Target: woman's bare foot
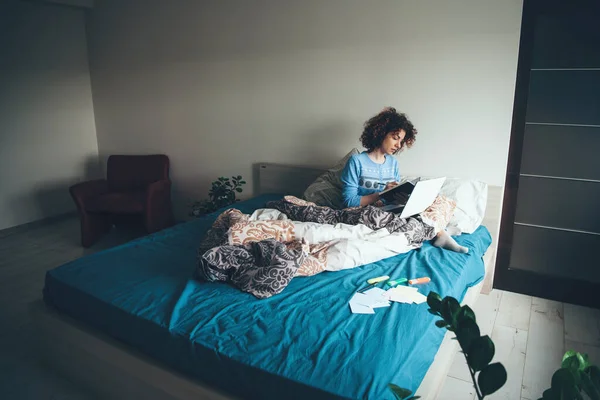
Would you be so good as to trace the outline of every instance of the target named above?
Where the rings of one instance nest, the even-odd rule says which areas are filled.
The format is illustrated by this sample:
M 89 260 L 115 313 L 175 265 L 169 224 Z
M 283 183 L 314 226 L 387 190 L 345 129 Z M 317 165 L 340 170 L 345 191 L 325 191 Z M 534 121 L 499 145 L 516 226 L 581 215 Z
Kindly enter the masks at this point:
M 435 239 L 433 239 L 433 246 L 446 249 L 457 252 L 462 253 L 468 253 L 469 249 L 467 247 L 461 246 L 445 231 L 440 231 L 437 235 Z

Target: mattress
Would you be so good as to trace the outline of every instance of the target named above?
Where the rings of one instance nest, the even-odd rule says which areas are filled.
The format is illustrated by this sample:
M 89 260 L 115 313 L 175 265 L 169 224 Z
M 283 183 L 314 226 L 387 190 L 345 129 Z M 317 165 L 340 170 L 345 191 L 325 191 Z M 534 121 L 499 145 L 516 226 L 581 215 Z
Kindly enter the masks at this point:
M 214 213 L 123 245 L 78 259 L 46 272 L 44 301 L 58 310 L 145 353 L 164 364 L 201 382 L 241 398 L 256 399 L 394 399 L 386 385 L 392 383 L 416 391 L 433 360 L 445 332 L 434 325 L 435 317 L 427 312 L 427 305 L 393 303 L 391 307 L 376 309 L 375 315 L 352 314 L 347 302 L 368 278 L 383 275 L 394 277 L 431 277 L 430 283 L 418 287 L 425 296 L 430 290 L 462 300 L 468 288 L 480 282 L 484 276 L 483 254 L 492 242 L 488 230 L 481 225 L 473 234 L 464 234 L 456 238 L 460 244 L 469 247 L 469 254 L 460 254 L 436 248 L 427 243 L 420 249 L 349 270 L 322 273 L 312 277 L 295 277 L 279 295 L 260 300 L 225 283 L 209 283 L 192 280 L 198 244 L 218 215 Z M 234 206 L 247 214 L 282 196 L 266 195 L 238 203 Z

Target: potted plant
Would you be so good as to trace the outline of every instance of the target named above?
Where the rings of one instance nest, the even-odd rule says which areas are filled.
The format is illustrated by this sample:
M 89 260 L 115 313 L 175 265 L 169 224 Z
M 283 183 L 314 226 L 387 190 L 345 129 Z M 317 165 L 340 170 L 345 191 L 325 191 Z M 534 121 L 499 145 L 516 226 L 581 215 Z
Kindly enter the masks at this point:
M 191 207 L 190 216 L 199 217 L 235 203 L 240 200 L 236 198 L 236 194 L 243 191 L 242 186 L 246 183 L 240 175 L 229 178 L 220 177 L 215 181 L 212 182 L 212 186 L 208 193 L 209 197 L 208 199 L 193 202 L 190 206 Z

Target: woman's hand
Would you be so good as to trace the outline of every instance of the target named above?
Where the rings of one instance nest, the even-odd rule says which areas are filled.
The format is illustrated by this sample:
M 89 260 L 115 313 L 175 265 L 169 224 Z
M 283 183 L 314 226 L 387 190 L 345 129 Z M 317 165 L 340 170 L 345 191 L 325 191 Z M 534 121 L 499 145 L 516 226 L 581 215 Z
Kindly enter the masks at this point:
M 400 184 L 398 182 L 392 181 L 393 182 L 388 182 L 385 187 L 384 190 L 384 191 L 397 186 Z

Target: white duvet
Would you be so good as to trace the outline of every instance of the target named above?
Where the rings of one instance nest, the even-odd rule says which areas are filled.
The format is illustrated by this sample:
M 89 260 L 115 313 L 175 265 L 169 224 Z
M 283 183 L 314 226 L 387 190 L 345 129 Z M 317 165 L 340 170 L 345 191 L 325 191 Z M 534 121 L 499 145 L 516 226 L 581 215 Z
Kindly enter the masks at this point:
M 339 224 L 334 225 L 306 222 L 290 221 L 294 224 L 295 237 L 299 240 L 303 239 L 310 244 L 333 241 L 327 252 L 327 264 L 325 271 L 336 271 L 353 268 L 374 262 L 400 254 L 405 253 L 416 247 L 410 245 L 404 233 L 391 233 L 386 229 L 373 230 L 361 224 L 357 225 Z M 257 209 L 249 218 L 250 221 L 289 220 L 286 215 L 276 209 Z

